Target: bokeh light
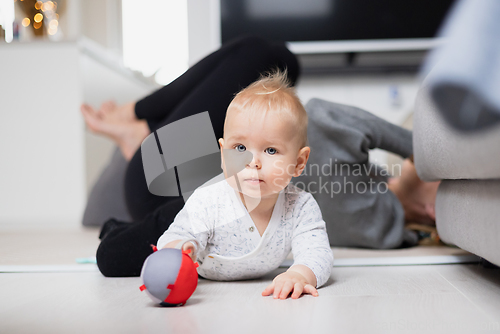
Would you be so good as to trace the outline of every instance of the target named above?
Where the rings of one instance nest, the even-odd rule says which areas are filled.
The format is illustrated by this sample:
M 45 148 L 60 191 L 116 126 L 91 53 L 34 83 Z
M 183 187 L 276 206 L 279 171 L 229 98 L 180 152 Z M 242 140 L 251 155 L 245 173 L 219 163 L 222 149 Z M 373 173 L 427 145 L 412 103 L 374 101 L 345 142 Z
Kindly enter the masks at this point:
M 58 25 L 58 21 L 54 19 L 55 20 L 51 20 L 49 24 L 49 29 L 55 29 L 57 30 Z
M 29 26 L 31 21 L 30 20 L 29 18 L 25 17 L 22 21 L 22 25 L 25 27 L 28 27 Z
M 45 2 L 42 6 L 42 10 L 45 11 L 50 11 L 54 10 L 54 6 L 55 7 L 53 2 L 52 1 L 49 1 Z
M 43 15 L 41 13 L 37 13 L 36 15 L 35 13 L 34 19 L 35 23 L 40 23 L 43 19 Z

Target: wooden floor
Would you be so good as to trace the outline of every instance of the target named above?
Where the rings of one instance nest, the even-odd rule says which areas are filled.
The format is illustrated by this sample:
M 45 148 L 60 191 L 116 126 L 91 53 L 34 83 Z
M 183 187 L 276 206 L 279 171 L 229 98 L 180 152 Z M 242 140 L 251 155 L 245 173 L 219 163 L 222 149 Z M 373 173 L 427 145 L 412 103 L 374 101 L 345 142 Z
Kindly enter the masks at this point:
M 327 285 L 319 290 L 319 297 L 303 296 L 297 300 L 275 300 L 271 297 L 262 297 L 261 292 L 270 282 L 274 276 L 285 269 L 280 269 L 259 280 L 223 283 L 200 279 L 197 289 L 186 305 L 178 308 L 164 308 L 156 306 L 140 289 L 140 278 L 105 278 L 98 272 L 0 273 L 0 333 L 232 333 L 480 333 L 500 333 L 500 269 L 485 269 L 478 264 L 455 264 L 448 265 L 335 267 Z M 94 252 L 96 232 L 86 230 L 88 241 L 73 248 L 63 242 L 62 246 L 68 247 L 65 263 L 76 256 L 88 256 L 85 246 Z M 27 230 L 24 235 L 10 231 L 0 233 L 0 252 L 3 264 L 13 264 L 5 259 L 7 234 L 11 242 L 29 239 Z M 32 263 L 24 255 L 14 263 L 27 264 Z M 38 259 L 44 261 L 55 253 L 50 251 Z M 41 240 L 38 249 L 45 249 Z

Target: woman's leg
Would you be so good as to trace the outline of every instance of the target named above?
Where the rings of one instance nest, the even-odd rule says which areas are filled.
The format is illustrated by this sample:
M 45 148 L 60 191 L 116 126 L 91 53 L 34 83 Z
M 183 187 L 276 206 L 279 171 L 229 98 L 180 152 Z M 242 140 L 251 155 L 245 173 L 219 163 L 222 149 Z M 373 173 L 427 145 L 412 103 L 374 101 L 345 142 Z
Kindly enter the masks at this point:
M 287 49 L 283 43 L 271 43 L 258 37 L 242 37 L 225 44 L 218 50 L 204 58 L 171 83 L 139 101 L 135 104 L 135 112 L 138 118 L 147 120 L 152 130 L 158 128 L 157 123 L 162 121 L 176 110 L 182 117 L 186 117 L 185 112 L 186 108 L 180 105 L 187 101 L 196 102 L 194 109 L 200 105 L 204 107 L 204 103 L 210 99 L 214 100 L 211 96 L 210 89 L 217 89 L 224 93 L 222 102 L 222 106 L 232 99 L 232 95 L 256 79 L 260 73 L 269 70 L 273 67 L 288 68 L 289 76 L 294 84 L 299 74 L 298 64 L 294 55 Z M 192 93 L 198 91 L 197 97 L 201 97 L 202 101 L 193 101 Z
M 183 98 L 177 102 L 176 106 L 159 122 L 150 122 L 151 130 L 153 131 L 175 121 L 208 110 L 216 138 L 222 137 L 226 110 L 235 94 L 242 89 L 258 79 L 261 73 L 278 68 L 288 71 L 290 81 L 295 84 L 299 73 L 299 67 L 295 56 L 282 44 L 272 44 L 260 38 L 243 38 L 232 44 L 230 48 L 222 49 L 223 53 L 218 51 L 203 60 L 179 78 L 174 86 L 169 85 L 157 93 L 165 94 L 162 98 L 167 98 L 167 93 L 175 96 L 175 87 L 191 88 L 189 93 L 182 92 Z M 161 197 L 153 195 L 148 190 L 143 168 L 140 148 L 130 161 L 125 178 L 125 194 L 128 209 L 134 220 L 138 221 L 157 208 L 165 203 L 175 199 L 178 197 Z M 203 78 L 198 74 L 203 73 Z M 154 98 L 160 99 L 159 95 Z M 192 82 L 189 86 L 187 82 Z M 156 103 L 160 103 L 159 99 Z
M 122 223 L 112 219 L 106 222 L 101 233 L 102 239 L 97 251 L 96 256 L 98 267 L 102 274 L 109 277 L 116 277 L 139 276 L 145 259 L 153 252 L 151 245 L 156 245 L 158 239 L 173 221 L 175 217 L 185 204 L 181 196 L 160 207 L 142 220 L 133 224 L 127 223 Z

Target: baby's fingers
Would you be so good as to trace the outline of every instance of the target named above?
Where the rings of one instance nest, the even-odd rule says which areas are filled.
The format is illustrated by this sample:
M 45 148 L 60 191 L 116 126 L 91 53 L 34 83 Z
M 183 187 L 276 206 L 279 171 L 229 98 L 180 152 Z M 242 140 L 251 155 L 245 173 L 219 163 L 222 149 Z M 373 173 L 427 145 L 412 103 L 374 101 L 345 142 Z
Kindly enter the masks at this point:
M 296 299 L 300 297 L 303 292 L 304 288 L 302 284 L 300 283 L 295 283 L 294 288 L 294 290 L 291 297 L 292 299 Z
M 306 284 L 308 285 L 305 285 L 303 291 L 304 293 L 308 293 L 316 297 L 317 296 L 319 295 L 316 288 L 310 284 Z
M 294 287 L 294 283 L 290 281 L 286 281 L 281 292 L 279 296 L 280 299 L 286 299 L 290 293 L 293 289 Z
M 265 290 L 262 292 L 262 296 L 269 296 L 274 290 L 274 283 L 271 283 L 271 284 L 267 286 Z
M 195 260 L 196 262 L 195 251 L 196 250 L 194 246 L 191 242 L 186 242 L 188 243 L 183 244 L 182 249 L 183 251 L 188 253 L 188 254 L 194 262 Z
M 281 291 L 283 288 L 284 283 L 280 281 L 277 282 L 273 284 L 275 284 L 274 289 L 273 298 L 275 299 L 279 298 Z

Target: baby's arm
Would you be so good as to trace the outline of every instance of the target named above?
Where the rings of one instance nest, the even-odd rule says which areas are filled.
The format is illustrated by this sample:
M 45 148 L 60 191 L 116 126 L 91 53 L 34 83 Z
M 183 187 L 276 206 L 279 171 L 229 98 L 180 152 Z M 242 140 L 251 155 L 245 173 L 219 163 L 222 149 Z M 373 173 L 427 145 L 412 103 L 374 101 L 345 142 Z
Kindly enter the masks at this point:
M 314 296 L 318 296 L 317 288 L 324 284 L 329 278 L 333 264 L 333 254 L 330 247 L 326 230 L 325 222 L 323 221 L 319 207 L 312 195 L 308 194 L 305 199 L 302 205 L 298 205 L 297 210 L 294 210 L 298 220 L 295 224 L 292 239 L 292 250 L 294 257 L 294 265 L 289 268 L 285 273 L 278 275 L 262 294 L 266 296 L 273 294 L 274 298 L 286 299 L 291 291 L 293 300 L 297 298 L 303 293 L 308 293 Z
M 157 245 L 158 249 L 171 248 L 175 248 L 184 240 L 196 240 L 197 245 L 193 242 L 185 242 L 182 246 L 182 251 L 190 251 L 189 255 L 195 262 L 197 253 L 200 249 L 204 249 L 206 245 L 209 233 L 209 227 L 204 223 L 208 220 L 198 212 L 194 212 L 190 208 L 194 204 L 190 202 L 191 197 L 175 218 L 174 221 L 158 240 Z

